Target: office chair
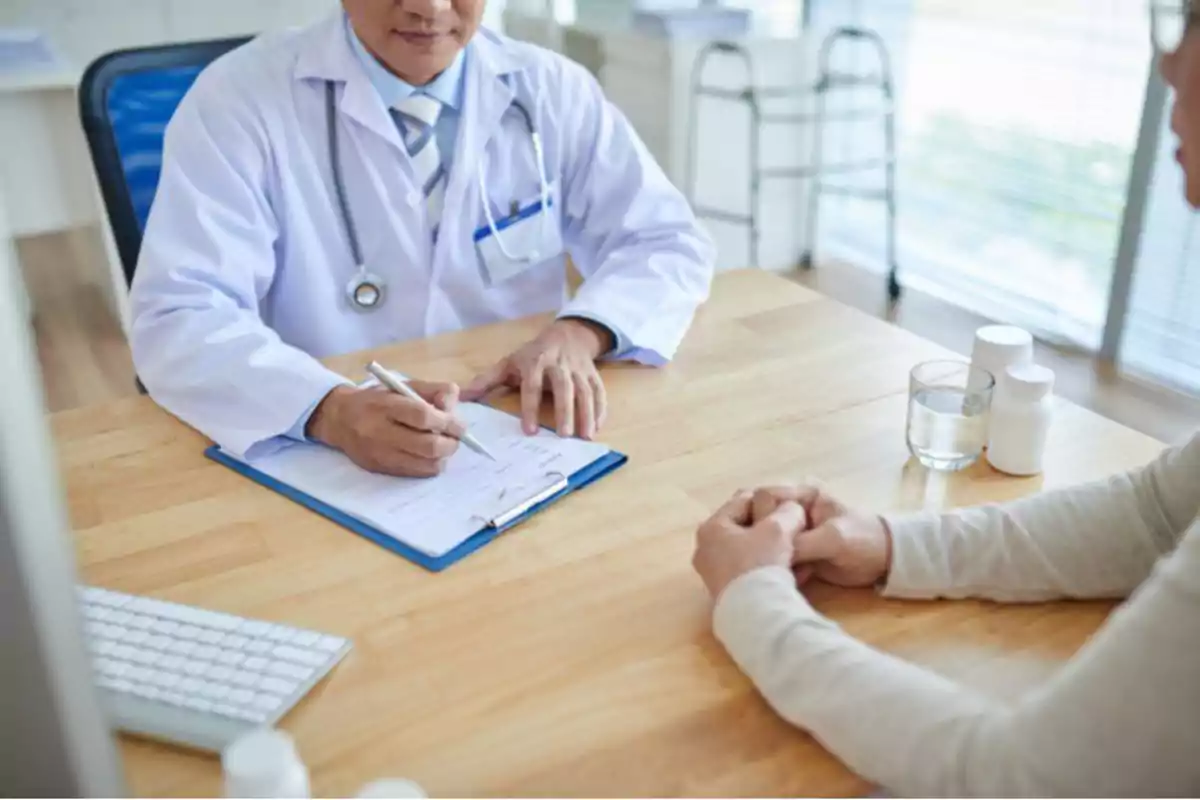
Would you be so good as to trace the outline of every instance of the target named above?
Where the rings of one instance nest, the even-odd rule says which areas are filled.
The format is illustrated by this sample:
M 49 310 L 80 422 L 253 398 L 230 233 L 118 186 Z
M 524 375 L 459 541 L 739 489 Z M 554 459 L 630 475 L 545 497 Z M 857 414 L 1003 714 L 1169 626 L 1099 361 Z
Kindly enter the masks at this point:
M 82 77 L 79 94 L 80 116 L 127 286 L 132 284 L 145 226 L 160 176 L 165 128 L 179 103 L 201 71 L 216 58 L 248 41 L 250 36 L 226 39 L 119 50 L 102 56 L 90 64 Z M 137 391 L 145 393 L 144 385 L 137 379 Z
M 102 56 L 90 64 L 82 77 L 79 95 L 81 120 L 126 281 L 132 283 L 143 232 L 160 175 L 164 130 L 170 118 L 199 73 L 214 59 L 249 40 L 249 36 L 217 40 L 120 50 Z

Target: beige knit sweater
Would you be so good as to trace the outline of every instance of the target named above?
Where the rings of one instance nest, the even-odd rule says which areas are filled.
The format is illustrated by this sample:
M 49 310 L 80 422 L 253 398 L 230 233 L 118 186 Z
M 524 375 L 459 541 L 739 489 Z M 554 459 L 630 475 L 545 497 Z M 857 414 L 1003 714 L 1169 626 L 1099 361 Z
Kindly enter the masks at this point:
M 768 567 L 740 577 L 721 594 L 714 612 L 715 634 L 777 712 L 813 735 L 857 773 L 896 794 L 912 796 L 1125 796 L 1200 795 L 1200 522 L 1200 438 L 1168 451 L 1146 468 L 1098 483 L 1049 493 L 1003 506 L 887 519 L 894 535 L 893 566 L 883 594 L 906 598 L 987 598 L 1018 603 L 1063 598 L 1128 598 L 1084 648 L 1045 685 L 1011 705 L 994 702 L 933 673 L 873 649 L 849 637 L 810 607 L 785 569 Z

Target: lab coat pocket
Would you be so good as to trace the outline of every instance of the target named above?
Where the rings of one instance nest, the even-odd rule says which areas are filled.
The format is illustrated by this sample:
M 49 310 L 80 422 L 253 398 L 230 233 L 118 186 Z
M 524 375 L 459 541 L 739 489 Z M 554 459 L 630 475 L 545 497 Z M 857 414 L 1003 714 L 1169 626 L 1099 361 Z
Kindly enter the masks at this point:
M 486 281 L 491 287 L 503 283 L 533 267 L 561 256 L 564 250 L 557 200 L 552 187 L 549 196 L 549 207 L 544 207 L 540 197 L 505 218 L 495 220 L 495 225 L 485 224 L 474 233 L 476 247 L 480 256 Z

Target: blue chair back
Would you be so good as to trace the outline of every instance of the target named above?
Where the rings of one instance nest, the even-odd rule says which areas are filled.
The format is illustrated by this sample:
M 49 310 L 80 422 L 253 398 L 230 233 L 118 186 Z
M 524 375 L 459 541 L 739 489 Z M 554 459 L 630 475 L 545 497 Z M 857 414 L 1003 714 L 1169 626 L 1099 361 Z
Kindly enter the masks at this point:
M 100 57 L 89 66 L 82 79 L 79 96 L 81 118 L 110 225 L 127 282 L 132 282 L 146 222 L 159 181 L 165 128 L 177 106 L 200 72 L 216 58 L 249 40 L 249 36 L 229 39 L 121 50 Z

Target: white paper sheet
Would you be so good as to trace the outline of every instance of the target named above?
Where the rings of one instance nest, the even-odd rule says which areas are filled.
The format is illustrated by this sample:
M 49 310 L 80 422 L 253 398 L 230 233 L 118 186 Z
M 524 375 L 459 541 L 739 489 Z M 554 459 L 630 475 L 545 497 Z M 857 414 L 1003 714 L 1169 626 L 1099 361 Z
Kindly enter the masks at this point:
M 524 434 L 516 417 L 479 404 L 462 404 L 455 413 L 497 458 L 495 463 L 462 445 L 439 476 L 431 479 L 397 478 L 375 474 L 359 468 L 340 452 L 320 445 L 299 443 L 264 458 L 246 462 L 254 468 L 368 524 L 431 557 L 442 556 L 488 525 L 489 520 L 529 499 L 562 477 L 567 477 L 610 452 L 606 446 L 574 439 L 563 439 L 546 430 L 533 437 Z

